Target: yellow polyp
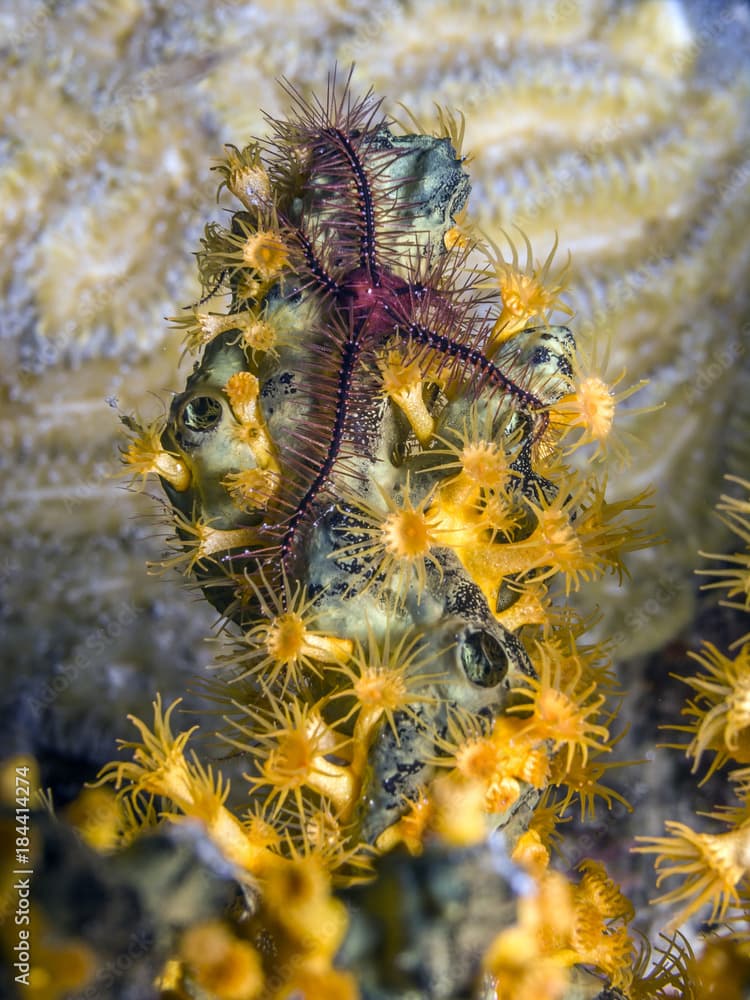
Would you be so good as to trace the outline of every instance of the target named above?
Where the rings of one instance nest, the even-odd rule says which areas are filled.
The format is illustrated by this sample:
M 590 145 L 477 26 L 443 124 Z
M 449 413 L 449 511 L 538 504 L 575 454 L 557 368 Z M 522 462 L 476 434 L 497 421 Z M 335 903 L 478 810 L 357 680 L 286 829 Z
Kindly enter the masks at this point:
M 593 580 L 607 571 L 623 574 L 622 554 L 642 547 L 650 541 L 633 523 L 625 525 L 618 519 L 627 509 L 641 509 L 649 490 L 627 500 L 611 503 L 604 501 L 604 486 L 593 479 L 580 485 L 574 496 L 562 489 L 548 506 L 543 500 L 539 506 L 529 500 L 525 501 L 538 521 L 531 534 L 522 540 L 490 545 L 475 549 L 467 549 L 460 558 L 494 608 L 501 579 L 513 574 L 533 574 L 534 582 L 539 583 L 559 573 L 565 576 L 566 593 L 579 589 L 581 581 Z
M 245 263 L 255 269 L 264 281 L 268 282 L 274 280 L 289 263 L 289 250 L 286 244 L 279 234 L 271 230 L 261 230 L 248 236 L 242 248 L 242 258 Z
M 423 639 L 419 632 L 406 632 L 396 645 L 392 645 L 388 631 L 380 642 L 368 622 L 368 642 L 366 648 L 357 640 L 351 663 L 340 666 L 337 671 L 349 682 L 332 694 L 331 701 L 344 698 L 355 703 L 340 722 L 346 723 L 353 715 L 357 716 L 351 743 L 350 764 L 354 773 L 361 776 L 367 763 L 367 754 L 382 722 L 386 722 L 390 727 L 396 742 L 400 742 L 400 730 L 396 713 L 403 713 L 414 718 L 414 703 L 435 703 L 434 693 L 420 690 L 430 682 L 444 676 L 439 673 L 427 673 L 422 670 L 432 659 L 430 655 L 424 656 Z
M 415 507 L 410 498 L 410 478 L 408 472 L 400 504 L 374 480 L 373 485 L 380 495 L 386 510 L 372 506 L 352 494 L 352 502 L 362 523 L 362 539 L 338 550 L 338 555 L 354 555 L 358 558 L 370 560 L 377 570 L 363 589 L 374 582 L 381 593 L 391 590 L 399 603 L 403 602 L 410 586 L 414 584 L 419 603 L 427 583 L 427 565 L 432 565 L 439 574 L 442 570 L 432 551 L 435 546 L 450 545 L 451 541 L 441 527 L 439 517 L 431 506 L 432 490 Z
M 262 163 L 260 147 L 257 143 L 252 143 L 240 150 L 229 144 L 225 147 L 228 151 L 226 159 L 213 168 L 223 175 L 223 179 L 219 187 L 219 193 L 224 186 L 250 211 L 265 208 L 271 203 L 272 197 L 270 177 Z
M 239 471 L 241 472 L 227 474 L 221 482 L 232 500 L 240 509 L 248 511 L 266 508 L 271 497 L 278 491 L 281 480 L 279 473 L 270 469 L 252 468 Z
M 378 360 L 378 366 L 381 374 L 383 386 L 383 394 L 390 399 L 402 410 L 422 446 L 428 443 L 434 432 L 434 421 L 425 404 L 423 395 L 424 377 L 417 361 L 407 362 L 397 350 L 391 350 Z
M 485 792 L 484 803 L 485 810 L 490 813 L 503 813 L 514 805 L 520 797 L 522 789 L 518 779 L 510 776 L 504 776 L 491 782 Z
M 275 328 L 268 321 L 258 318 L 251 310 L 247 320 L 241 324 L 236 324 L 240 334 L 240 342 L 245 349 L 250 351 L 253 356 L 255 351 L 266 352 L 272 352 L 275 345 L 277 336 Z
M 271 351 L 276 341 L 275 331 L 271 324 L 260 317 L 255 309 L 249 309 L 227 314 L 219 314 L 196 311 L 187 316 L 179 316 L 170 318 L 175 327 L 184 330 L 186 350 L 196 352 L 222 334 L 232 330 L 238 330 L 242 344 L 253 352 L 257 350 L 263 352 Z
M 197 560 L 228 549 L 248 547 L 257 543 L 257 534 L 253 528 L 241 528 L 225 530 L 213 528 L 208 525 L 203 525 L 200 538 L 200 544 L 198 549 Z
M 173 993 L 178 997 L 182 996 L 182 985 L 184 977 L 184 970 L 183 963 L 179 960 L 171 957 L 164 965 L 161 972 L 155 981 L 155 987 L 163 994 L 169 995 Z
M 262 421 L 262 416 L 259 410 L 258 405 L 260 386 L 258 378 L 250 372 L 240 371 L 232 375 L 224 386 L 224 391 L 228 398 L 236 419 L 241 423 L 259 425 Z
M 687 748 L 687 754 L 695 760 L 693 770 L 697 770 L 703 753 L 709 749 L 717 753 L 710 767 L 707 777 L 724 764 L 729 757 L 737 763 L 750 763 L 750 645 L 744 644 L 734 659 L 727 656 L 711 643 L 704 643 L 700 652 L 689 652 L 690 656 L 701 665 L 705 673 L 679 678 L 695 691 L 696 697 L 689 701 L 682 714 L 690 717 L 690 724 L 673 728 L 693 734 L 693 739 Z
M 519 701 L 509 707 L 508 713 L 524 713 L 524 726 L 521 732 L 529 738 L 552 742 L 554 750 L 564 749 L 566 756 L 565 771 L 570 771 L 577 757 L 585 767 L 589 751 L 607 751 L 610 747 L 608 727 L 594 721 L 601 714 L 605 695 L 596 694 L 596 683 L 580 686 L 580 669 L 574 670 L 570 678 L 563 675 L 564 664 L 554 647 L 539 641 L 537 647 L 535 660 L 538 676 L 524 678 L 523 684 L 511 689 L 513 694 L 528 699 L 525 704 Z
M 434 812 L 434 807 L 431 798 L 423 792 L 418 799 L 410 802 L 407 810 L 398 821 L 385 829 L 377 839 L 375 846 L 378 851 L 384 853 L 389 851 L 402 843 L 413 857 L 422 853 L 424 846 L 424 840 Z
M 491 358 L 501 345 L 530 324 L 536 318 L 546 322 L 555 310 L 571 315 L 573 310 L 560 298 L 565 288 L 565 276 L 569 262 L 553 280 L 550 276 L 550 270 L 558 243 L 556 236 L 549 254 L 543 264 L 534 261 L 531 245 L 526 235 L 521 232 L 526 248 L 526 260 L 524 266 L 520 265 L 517 247 L 505 232 L 511 251 L 511 259 L 507 261 L 499 247 L 490 241 L 492 254 L 488 253 L 490 267 L 487 284 L 500 292 L 503 307 L 495 322 L 491 336 L 484 352 Z
M 194 351 L 209 343 L 223 332 L 233 328 L 234 324 L 241 322 L 242 314 L 236 314 L 231 316 L 201 312 L 196 312 L 193 319 L 189 321 L 188 333 L 189 345 Z
M 431 783 L 430 790 L 434 810 L 429 827 L 446 843 L 455 847 L 469 847 L 481 843 L 486 839 L 488 828 L 485 804 L 485 789 L 482 781 L 470 780 L 456 780 L 452 775 L 444 775 L 437 778 Z
M 501 751 L 491 736 L 475 736 L 466 740 L 457 747 L 455 753 L 455 763 L 457 772 L 465 779 L 483 782 L 485 786 L 493 780 L 499 768 L 501 759 Z
M 302 617 L 294 612 L 287 612 L 275 618 L 267 628 L 265 640 L 265 645 L 268 652 L 275 660 L 283 663 L 298 659 L 302 655 L 305 644 L 306 630 Z
M 161 571 L 171 568 L 183 567 L 185 573 L 190 573 L 197 564 L 217 553 L 234 547 L 246 548 L 258 543 L 258 537 L 256 531 L 250 528 L 241 528 L 224 530 L 215 528 L 203 518 L 199 517 L 194 521 L 187 518 L 178 512 L 175 517 L 175 525 L 178 533 L 170 539 L 172 546 L 178 550 L 175 555 L 156 564 L 153 571 Z
M 739 902 L 737 886 L 750 873 L 750 825 L 746 822 L 741 826 L 722 834 L 697 833 L 685 824 L 675 821 L 666 821 L 665 826 L 669 835 L 662 837 L 637 837 L 638 846 L 632 849 L 639 853 L 656 853 L 657 887 L 667 878 L 680 875 L 682 884 L 654 899 L 653 903 L 683 903 L 683 907 L 673 919 L 670 926 L 676 927 L 707 904 L 711 905 L 710 921 L 715 922 L 724 920 L 729 907 Z
M 160 440 L 163 428 L 161 421 L 157 420 L 145 427 L 138 428 L 139 431 L 123 453 L 122 460 L 128 471 L 143 478 L 150 474 L 158 475 L 167 481 L 177 492 L 185 492 L 192 484 L 192 475 L 185 461 L 177 455 L 164 449 Z M 134 431 L 137 426 L 133 423 L 128 424 Z
M 143 738 L 139 744 L 120 740 L 121 746 L 132 749 L 133 762 L 113 762 L 105 766 L 100 775 L 99 782 L 113 781 L 118 789 L 126 779 L 134 790 L 169 799 L 185 816 L 204 824 L 207 834 L 227 859 L 243 873 L 255 873 L 264 863 L 268 845 L 259 842 L 227 808 L 224 803 L 229 793 L 229 783 L 215 777 L 210 769 L 205 769 L 195 760 L 191 763 L 185 758 L 185 746 L 198 726 L 174 736 L 170 727 L 170 717 L 179 700 L 162 713 L 161 700 L 154 702 L 154 725 L 152 730 L 136 717 L 128 716 Z M 169 816 L 175 820 L 181 817 L 171 811 Z
M 270 181 L 267 173 L 264 168 L 245 168 L 233 172 L 227 183 L 228 189 L 249 209 L 261 206 L 267 205 L 271 196 Z
M 426 445 L 432 437 L 435 427 L 434 420 L 428 410 L 423 398 L 423 384 L 421 382 L 408 389 L 389 396 L 399 407 L 407 418 L 413 431 L 421 444 Z
M 610 920 L 621 918 L 629 922 L 634 919 L 635 913 L 632 903 L 625 897 L 617 884 L 608 874 L 603 864 L 591 859 L 585 859 L 578 867 L 584 873 L 576 889 L 577 902 L 592 906 L 603 917 Z
M 468 246 L 468 241 L 466 237 L 459 226 L 455 225 L 446 232 L 443 238 L 445 249 L 449 251 L 455 247 L 464 248 Z
M 316 633 L 305 630 L 300 654 L 325 663 L 345 663 L 351 656 L 355 645 L 352 640 L 331 635 Z
M 258 851 L 270 848 L 276 850 L 281 845 L 281 834 L 273 824 L 264 816 L 262 811 L 249 810 L 247 817 L 243 822 L 243 831 L 249 843 Z
M 264 285 L 255 275 L 246 269 L 242 269 L 235 275 L 236 287 L 236 294 L 239 300 L 253 301 L 261 298 L 264 293 Z
M 177 492 L 185 492 L 192 485 L 192 475 L 185 462 L 177 456 L 162 449 L 155 457 L 152 471 L 167 481 Z
M 525 588 L 520 597 L 505 610 L 497 613 L 495 617 L 504 627 L 513 632 L 525 625 L 543 625 L 549 623 L 549 610 L 535 591 L 530 588 Z
M 133 756 L 135 764 L 141 767 L 142 771 L 135 786 L 140 791 L 168 798 L 177 804 L 190 804 L 193 799 L 193 777 L 182 750 L 185 740 L 180 744 L 179 738 L 171 748 L 165 748 L 164 759 L 155 766 L 147 751 L 135 749 Z M 131 716 L 129 721 L 134 721 Z
M 615 410 L 615 400 L 610 386 L 597 376 L 588 376 L 581 381 L 576 390 L 575 397 L 580 414 L 581 423 L 593 440 L 602 443 L 607 439 L 613 425 Z
M 235 288 L 239 298 L 250 298 L 259 301 L 290 263 L 289 247 L 281 235 L 275 213 L 272 207 L 266 214 L 265 227 L 260 227 L 238 214 L 234 216 L 236 229 L 226 230 L 214 222 L 206 226 L 206 234 L 202 241 L 203 250 L 199 252 L 199 269 L 204 286 L 213 289 L 227 279 L 236 282 Z
M 481 440 L 473 442 L 467 442 L 462 449 L 460 457 L 463 474 L 477 486 L 487 490 L 498 490 L 504 487 L 508 479 L 509 471 L 508 463 L 505 453 L 496 442 Z
M 511 855 L 512 860 L 533 874 L 538 877 L 548 867 L 550 859 L 550 852 L 543 843 L 538 831 L 529 828 L 519 838 Z
M 352 640 L 314 632 L 306 628 L 303 617 L 294 612 L 287 612 L 274 619 L 267 629 L 265 644 L 270 655 L 279 662 L 287 662 L 307 658 L 325 663 L 345 663 L 351 655 L 354 647 Z
M 235 417 L 239 424 L 234 433 L 235 438 L 248 446 L 253 453 L 258 467 L 280 474 L 280 469 L 275 457 L 275 450 L 266 426 L 264 417 L 259 406 L 259 382 L 256 376 L 246 371 L 240 371 L 231 376 L 225 385 L 224 389 Z
M 262 867 L 267 853 L 267 845 L 256 841 L 252 835 L 228 809 L 222 805 L 215 812 L 213 817 L 205 824 L 207 834 L 220 850 L 226 859 L 235 865 L 242 871 L 255 875 Z
M 76 828 L 85 842 L 99 851 L 108 851 L 114 849 L 119 844 L 119 833 L 122 822 L 122 811 L 120 802 L 113 790 L 102 787 L 84 789 L 73 802 L 65 808 L 64 814 L 66 821 Z
M 342 820 L 348 819 L 359 800 L 361 785 L 360 777 L 352 766 L 333 763 L 321 754 L 314 759 L 306 785 L 328 799 Z
M 302 790 L 311 789 L 329 800 L 338 812 L 353 809 L 359 790 L 359 783 L 348 767 L 334 762 L 350 741 L 337 733 L 327 724 L 315 706 L 301 706 L 298 701 L 277 702 L 270 712 L 262 715 L 247 711 L 253 721 L 252 728 L 240 730 L 252 736 L 253 742 L 250 746 L 229 740 L 242 749 L 250 752 L 256 758 L 254 772 L 244 776 L 256 788 L 265 786 L 270 789 L 266 798 L 266 805 L 273 804 L 274 817 L 290 798 L 301 820 L 307 815 Z
M 348 916 L 345 904 L 332 896 L 329 877 L 322 858 L 313 853 L 309 855 L 288 859 L 270 856 L 261 881 L 264 907 L 272 917 L 294 941 L 296 954 L 292 966 L 314 967 L 321 972 L 325 970 L 340 946 L 347 928 Z M 290 996 L 284 989 L 283 993 L 274 995 Z
M 538 511 L 538 524 L 534 534 L 538 536 L 538 543 L 541 559 L 548 561 L 554 568 L 570 576 L 585 569 L 589 563 L 581 541 L 572 525 L 568 511 L 561 509 L 549 508 Z
M 446 231 L 443 240 L 445 248 L 449 251 L 454 248 L 465 249 L 472 245 L 476 239 L 473 229 L 473 225 L 468 219 L 467 208 L 465 207 L 454 215 L 454 225 Z
M 386 518 L 383 525 L 383 533 L 386 550 L 398 558 L 411 561 L 427 554 L 434 542 L 432 532 L 434 521 L 424 509 L 408 507 L 391 513 Z
M 236 938 L 224 924 L 216 920 L 192 926 L 185 931 L 180 940 L 179 953 L 187 971 L 198 986 L 216 1000 L 253 1000 L 260 996 L 265 980 L 260 956 L 250 942 Z
M 498 283 L 503 302 L 503 308 L 493 328 L 492 345 L 502 343 L 527 325 L 530 319 L 549 305 L 551 298 L 540 283 L 531 277 L 509 269 L 498 275 Z

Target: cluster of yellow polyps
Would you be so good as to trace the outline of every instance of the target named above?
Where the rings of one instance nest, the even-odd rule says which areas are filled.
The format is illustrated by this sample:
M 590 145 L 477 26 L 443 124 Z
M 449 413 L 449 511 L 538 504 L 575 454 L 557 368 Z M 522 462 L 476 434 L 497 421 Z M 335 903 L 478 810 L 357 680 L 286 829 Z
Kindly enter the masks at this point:
M 235 868 L 237 879 L 260 894 L 252 923 L 274 938 L 278 962 L 253 952 L 246 933 L 220 925 L 200 926 L 185 938 L 162 979 L 165 990 L 193 981 L 229 1000 L 232 988 L 216 971 L 235 962 L 245 995 L 280 1000 L 300 989 L 307 998 L 357 995 L 352 978 L 333 969 L 332 960 L 346 928 L 346 915 L 330 886 L 372 877 L 375 857 L 401 843 L 415 855 L 433 841 L 454 846 L 477 844 L 528 795 L 542 800 L 529 828 L 508 847 L 539 883 L 540 898 L 558 886 L 575 929 L 562 935 L 543 926 L 546 916 L 522 914 L 517 929 L 503 931 L 486 957 L 486 968 L 497 980 L 498 996 L 519 1000 L 527 987 L 507 962 L 508 941 L 525 935 L 527 955 L 556 971 L 544 1000 L 569 979 L 568 967 L 585 962 L 620 985 L 633 947 L 625 927 L 629 916 L 616 889 L 592 863 L 576 888 L 547 871 L 557 823 L 576 802 L 587 816 L 598 802 L 625 801 L 601 780 L 610 766 L 599 759 L 612 749 L 611 675 L 606 644 L 588 647 L 580 640 L 586 625 L 553 603 L 555 591 L 567 594 L 606 573 L 623 574 L 623 554 L 648 543 L 641 524 L 626 517 L 644 506 L 646 493 L 613 504 L 606 499 L 604 463 L 618 404 L 625 396 L 595 366 L 572 359 L 538 378 L 555 384 L 543 402 L 520 385 L 510 400 L 469 387 L 470 378 L 450 366 L 450 351 L 384 335 L 365 377 L 376 380 L 376 405 L 407 426 L 409 455 L 401 462 L 374 461 L 366 491 L 331 476 L 334 508 L 343 515 L 331 531 L 348 535 L 330 554 L 339 564 L 356 566 L 337 611 L 324 619 L 325 585 L 311 593 L 305 578 L 290 580 L 280 545 L 281 570 L 268 564 L 237 571 L 220 556 L 232 550 L 262 551 L 262 520 L 282 516 L 273 504 L 284 484 L 283 450 L 263 409 L 263 379 L 276 370 L 274 353 L 304 352 L 304 318 L 325 311 L 325 296 L 301 303 L 302 326 L 289 338 L 289 306 L 271 306 L 271 292 L 283 274 L 295 287 L 306 249 L 307 232 L 279 219 L 260 154 L 255 146 L 231 151 L 220 169 L 224 184 L 249 211 L 235 215 L 231 229 L 209 226 L 198 259 L 206 292 L 228 282 L 237 311 L 225 317 L 194 311 L 183 325 L 188 350 L 223 351 L 247 365 L 209 388 L 229 425 L 226 448 L 234 470 L 206 484 L 218 466 L 202 466 L 193 453 L 182 471 L 179 438 L 133 425 L 124 463 L 139 478 L 152 471 L 179 497 L 192 487 L 198 505 L 207 485 L 239 516 L 220 528 L 201 507 L 175 511 L 178 555 L 164 565 L 183 565 L 233 589 L 226 617 L 243 627 L 225 646 L 218 663 L 236 686 L 223 693 L 233 727 L 227 741 L 243 755 L 251 807 L 242 815 L 227 779 L 185 749 L 193 730 L 175 736 L 158 699 L 152 729 L 134 719 L 142 740 L 126 744 L 134 760 L 108 765 L 101 780 L 116 783 L 125 811 L 122 836 L 131 836 L 140 816 L 152 821 L 151 798 L 163 799 L 163 817 L 195 819 Z M 514 674 L 507 712 L 488 701 L 495 718 L 453 702 L 438 651 L 416 619 L 408 623 L 407 602 L 430 604 L 430 580 L 444 576 L 440 552 L 452 551 L 466 576 L 484 594 L 490 614 L 516 638 L 535 672 Z M 471 246 L 488 260 L 475 283 L 494 292 L 487 343 L 469 349 L 498 371 L 513 363 L 516 341 L 536 323 L 540 343 L 567 352 L 571 335 L 549 332 L 552 315 L 562 307 L 563 275 L 551 277 L 552 252 L 540 265 L 528 244 L 525 264 L 460 232 L 443 243 L 462 265 Z M 368 843 L 362 841 L 372 749 L 383 734 L 398 746 L 409 726 L 424 742 L 425 781 Z M 565 464 L 565 457 L 582 448 L 594 464 L 585 476 Z M 358 599 L 378 620 L 352 630 Z M 523 451 L 541 488 L 529 489 L 519 465 Z M 457 134 L 459 123 L 442 115 L 441 129 Z M 287 183 L 294 184 L 296 166 L 285 163 Z M 318 346 L 321 359 L 336 361 L 336 353 Z M 438 390 L 445 410 L 432 405 Z M 317 926 L 330 928 L 318 941 Z
M 730 828 L 718 833 L 698 832 L 682 822 L 667 821 L 668 837 L 642 837 L 638 850 L 657 854 L 658 884 L 669 877 L 680 876 L 682 882 L 656 901 L 682 904 L 673 921 L 674 926 L 710 905 L 710 920 L 743 925 L 750 914 L 750 705 L 750 633 L 732 644 L 733 657 L 706 642 L 701 651 L 690 654 L 702 670 L 681 679 L 691 688 L 692 695 L 682 712 L 689 721 L 683 725 L 670 727 L 693 736 L 685 751 L 697 770 L 705 753 L 714 753 L 704 781 L 719 768 L 734 767 L 727 773 L 738 799 L 737 805 L 720 807 L 709 815 Z M 744 497 L 723 496 L 717 508 L 744 546 L 732 555 L 709 556 L 729 565 L 700 571 L 718 579 L 707 587 L 726 590 L 728 606 L 750 612 L 750 482 L 730 477 L 745 493 Z

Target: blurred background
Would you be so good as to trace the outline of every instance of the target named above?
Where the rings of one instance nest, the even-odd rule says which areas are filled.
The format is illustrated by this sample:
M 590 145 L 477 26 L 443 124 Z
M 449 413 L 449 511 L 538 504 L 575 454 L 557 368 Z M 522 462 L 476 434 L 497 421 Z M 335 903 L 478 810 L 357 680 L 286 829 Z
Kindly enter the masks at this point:
M 613 497 L 655 486 L 653 529 L 665 544 L 630 559 L 631 577 L 620 590 L 603 583 L 586 596 L 583 609 L 600 608 L 618 660 L 642 664 L 630 677 L 649 692 L 648 663 L 695 633 L 698 553 L 730 545 L 712 509 L 729 472 L 749 475 L 750 345 L 750 8 L 746 2 L 683 0 L 495 0 L 366 0 L 342 3 L 115 0 L 3 1 L 0 5 L 1 103 L 4 119 L 0 141 L 0 287 L 0 410 L 2 509 L 0 528 L 0 755 L 24 749 L 40 758 L 43 780 L 63 802 L 113 754 L 115 737 L 130 735 L 125 713 L 149 716 L 152 697 L 185 694 L 210 661 L 213 613 L 177 574 L 150 575 L 146 561 L 159 558 L 168 529 L 154 501 L 125 490 L 118 478 L 119 411 L 153 418 L 183 384 L 191 361 L 180 361 L 181 339 L 165 320 L 200 296 L 193 256 L 206 222 L 221 218 L 211 166 L 229 141 L 240 146 L 265 131 L 263 113 L 284 114 L 283 75 L 305 95 L 322 91 L 331 66 L 355 64 L 355 87 L 383 95 L 385 110 L 407 123 L 402 103 L 427 130 L 434 126 L 434 103 L 464 112 L 473 189 L 468 214 L 503 249 L 527 236 L 542 262 L 558 233 L 560 265 L 570 250 L 570 325 L 584 352 L 610 353 L 607 376 L 621 387 L 650 379 L 622 408 L 666 407 L 622 420 L 633 461 L 608 473 Z M 720 638 L 726 618 L 711 625 Z

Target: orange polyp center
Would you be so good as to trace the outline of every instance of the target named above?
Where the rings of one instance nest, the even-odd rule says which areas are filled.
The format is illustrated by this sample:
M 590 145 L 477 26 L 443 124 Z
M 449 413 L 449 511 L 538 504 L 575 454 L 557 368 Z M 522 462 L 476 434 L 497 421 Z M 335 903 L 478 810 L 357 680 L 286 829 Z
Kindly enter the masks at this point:
M 536 703 L 536 713 L 542 730 L 548 735 L 554 738 L 563 739 L 575 738 L 579 734 L 581 726 L 577 707 L 574 703 L 565 693 L 555 689 L 548 688 L 541 691 Z
M 474 444 L 467 444 L 461 452 L 461 463 L 464 473 L 476 484 L 487 488 L 498 487 L 504 483 L 507 473 L 507 466 L 504 455 L 493 442 L 481 441 Z
M 424 512 L 420 510 L 404 510 L 389 515 L 386 519 L 383 528 L 387 548 L 392 554 L 405 559 L 414 558 L 424 555 L 429 551 L 432 542 L 431 531 L 431 526 Z
M 462 746 L 456 754 L 456 765 L 459 771 L 467 777 L 490 781 L 496 772 L 498 764 L 498 750 L 490 738 L 484 739 L 475 739 Z
M 507 273 L 500 279 L 500 289 L 505 312 L 517 318 L 527 317 L 545 308 L 549 303 L 549 294 L 541 283 L 532 276 L 508 269 Z
M 583 548 L 579 539 L 571 525 L 566 512 L 558 510 L 549 509 L 539 513 L 538 530 L 549 550 L 550 556 L 559 567 L 565 571 L 585 564 Z
M 360 703 L 369 707 L 375 707 L 394 710 L 400 707 L 404 703 L 406 696 L 406 687 L 402 677 L 385 668 L 376 668 L 368 668 L 354 686 L 354 691 Z
M 269 280 L 274 277 L 288 262 L 288 250 L 282 239 L 274 233 L 269 231 L 262 231 L 248 237 L 242 251 L 243 260 L 258 271 L 264 279 Z
M 607 384 L 597 376 L 590 376 L 582 380 L 576 394 L 582 417 L 582 421 L 594 439 L 602 441 L 607 438 L 611 430 L 614 418 L 615 408 L 615 401 Z
M 283 775 L 287 781 L 297 781 L 302 783 L 311 771 L 315 757 L 315 747 L 304 732 L 293 730 L 283 734 L 280 738 L 278 748 L 269 755 L 267 771 Z
M 276 334 L 274 329 L 271 324 L 264 320 L 256 320 L 245 325 L 241 329 L 243 342 L 252 349 L 263 351 L 269 351 L 274 345 L 276 338 Z
M 273 657 L 283 663 L 287 663 L 295 659 L 302 653 L 305 641 L 306 631 L 303 621 L 298 615 L 289 612 L 280 616 L 269 626 L 266 641 L 266 648 Z
M 495 813 L 500 813 L 511 807 L 519 799 L 521 792 L 521 786 L 515 778 L 505 776 L 490 784 L 485 797 L 485 805 L 488 812 Z

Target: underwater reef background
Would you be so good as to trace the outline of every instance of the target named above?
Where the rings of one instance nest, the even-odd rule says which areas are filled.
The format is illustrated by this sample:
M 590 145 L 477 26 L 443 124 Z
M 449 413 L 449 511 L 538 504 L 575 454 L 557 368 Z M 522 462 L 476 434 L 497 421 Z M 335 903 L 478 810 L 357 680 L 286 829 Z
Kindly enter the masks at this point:
M 717 551 L 726 540 L 712 511 L 726 473 L 748 471 L 750 283 L 750 9 L 746 3 L 645 2 L 302 4 L 6 3 L 0 12 L 3 106 L 8 109 L 0 147 L 3 319 L 0 341 L 4 502 L 1 567 L 2 751 L 29 750 L 39 757 L 43 778 L 63 803 L 109 757 L 129 711 L 143 718 L 157 689 L 167 703 L 190 688 L 211 657 L 207 643 L 214 615 L 177 575 L 148 575 L 146 561 L 161 557 L 165 528 L 149 500 L 124 490 L 116 475 L 122 438 L 117 410 L 153 418 L 168 395 L 182 387 L 190 364 L 166 318 L 201 296 L 192 254 L 211 211 L 221 221 L 210 167 L 230 141 L 239 145 L 265 130 L 260 110 L 283 113 L 284 93 L 273 83 L 282 73 L 305 94 L 322 87 L 331 64 L 355 62 L 355 83 L 376 88 L 394 117 L 428 121 L 435 101 L 466 114 L 465 152 L 473 154 L 468 217 L 503 249 L 508 235 L 524 254 L 523 232 L 542 262 L 558 233 L 558 264 L 571 251 L 567 293 L 577 328 L 600 360 L 610 346 L 609 378 L 627 371 L 622 387 L 650 379 L 623 409 L 667 405 L 621 422 L 633 435 L 630 465 L 609 474 L 615 496 L 655 486 L 653 527 L 666 544 L 628 557 L 631 577 L 620 591 L 599 590 L 603 635 L 616 636 L 619 659 L 660 649 L 676 636 L 730 628 L 723 618 L 695 621 L 696 550 Z M 641 710 L 666 673 L 663 653 L 631 681 Z M 635 757 L 654 732 L 644 725 L 633 734 Z M 664 769 L 641 784 L 670 783 L 672 773 Z

